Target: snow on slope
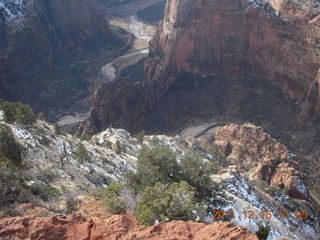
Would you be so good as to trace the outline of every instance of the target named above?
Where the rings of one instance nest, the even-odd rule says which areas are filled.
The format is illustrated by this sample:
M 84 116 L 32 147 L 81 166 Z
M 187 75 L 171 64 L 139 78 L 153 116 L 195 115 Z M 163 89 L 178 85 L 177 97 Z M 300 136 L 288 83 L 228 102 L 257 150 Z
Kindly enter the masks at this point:
M 230 166 L 223 174 L 214 175 L 213 178 L 215 181 L 220 182 L 220 186 L 224 189 L 229 199 L 227 204 L 221 207 L 222 210 L 227 211 L 231 209 L 235 211 L 233 222 L 240 226 L 248 227 L 253 232 L 257 232 L 259 224 L 270 224 L 271 230 L 268 240 L 275 240 L 286 237 L 287 238 L 297 240 L 302 240 L 317 239 L 317 233 L 315 227 L 317 221 L 318 221 L 317 217 L 312 214 L 312 211 L 308 211 L 309 219 L 304 220 L 293 217 L 287 219 L 286 217 L 280 218 L 279 211 L 285 211 L 283 207 L 288 205 L 287 200 L 290 198 L 286 195 L 279 192 L 275 198 L 278 201 L 276 201 L 262 193 L 249 181 L 238 172 L 234 166 Z M 261 211 L 270 211 L 273 216 L 269 219 L 261 217 Z M 244 218 L 244 212 L 253 211 L 254 215 L 253 219 Z M 292 217 L 295 213 L 293 212 L 298 209 L 293 205 L 293 210 L 289 211 Z M 279 207 L 280 202 L 282 207 Z
M 33 3 L 33 0 L 0 0 L 0 11 L 3 12 L 6 19 L 6 22 L 10 24 L 18 24 L 24 21 L 28 7 Z

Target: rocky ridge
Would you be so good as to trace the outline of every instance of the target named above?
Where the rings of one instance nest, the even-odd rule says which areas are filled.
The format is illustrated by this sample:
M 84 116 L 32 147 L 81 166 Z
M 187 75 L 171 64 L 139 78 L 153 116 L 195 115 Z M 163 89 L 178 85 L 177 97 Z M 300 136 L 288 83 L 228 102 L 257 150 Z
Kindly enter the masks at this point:
M 313 239 L 317 234 L 317 227 L 318 221 L 317 214 L 309 201 L 308 192 L 300 191 L 307 187 L 303 173 L 299 168 L 299 163 L 285 147 L 260 128 L 249 124 L 241 125 L 230 124 L 216 129 L 215 134 L 206 139 L 199 137 L 190 137 L 184 140 L 178 136 L 172 137 L 161 135 L 145 136 L 142 143 L 150 147 L 158 144 L 170 147 L 180 158 L 190 151 L 195 151 L 204 159 L 210 160 L 215 156 L 220 156 L 221 171 L 212 177 L 215 181 L 219 182 L 227 196 L 216 208 L 225 210 L 234 209 L 236 217 L 232 221 L 241 226 L 246 227 L 253 232 L 258 231 L 258 225 L 262 222 L 270 222 L 271 230 L 270 239 L 277 239 L 281 237 L 288 237 L 292 239 Z M 14 211 L 17 215 L 25 216 L 23 209 L 28 209 L 29 214 L 37 216 L 50 216 L 56 214 L 66 214 L 66 205 L 69 198 L 87 194 L 93 189 L 106 186 L 111 182 L 121 180 L 124 173 L 135 168 L 136 159 L 142 145 L 125 130 L 110 128 L 94 136 L 89 140 L 82 141 L 88 152 L 88 158 L 81 163 L 75 155 L 77 144 L 81 141 L 70 135 L 56 135 L 53 131 L 53 126 L 39 120 L 35 127 L 27 128 L 14 124 L 9 124 L 17 140 L 23 145 L 24 153 L 22 172 L 26 175 L 25 184 L 32 188 L 46 187 L 57 194 L 48 198 L 50 202 L 39 199 L 34 207 L 18 206 Z M 241 215 L 243 211 L 251 209 L 256 212 L 265 211 L 271 211 L 274 215 L 271 221 L 257 217 L 249 221 Z M 280 218 L 278 212 L 280 210 L 287 210 L 292 214 L 301 209 L 308 211 L 309 218 L 302 221 L 294 218 L 286 219 Z M 274 172 L 270 171 L 257 171 L 261 165 L 267 168 L 274 168 Z M 273 164 L 278 157 L 282 162 L 278 165 Z M 288 168 L 285 166 L 292 161 L 297 163 Z M 122 153 L 117 152 L 117 145 L 121 145 Z M 296 180 L 300 183 L 297 189 L 293 184 Z M 270 160 L 265 164 L 265 158 Z M 209 216 L 207 221 L 212 221 Z
M 100 240 L 121 239 L 125 240 L 142 239 L 190 239 L 201 240 L 208 239 L 215 240 L 222 239 L 229 240 L 233 239 L 244 240 L 257 240 L 257 237 L 246 229 L 235 225 L 231 223 L 217 223 L 207 224 L 191 222 L 175 221 L 167 223 L 159 223 L 151 227 L 138 226 L 134 219 L 129 216 L 114 216 L 105 219 L 97 218 L 87 219 L 79 215 L 73 215 L 65 219 L 56 217 L 46 218 L 39 218 L 28 217 L 22 218 L 16 218 L 0 220 L 0 238 L 9 239 L 28 239 L 32 236 L 33 239 L 65 239 L 76 240 L 85 239 Z

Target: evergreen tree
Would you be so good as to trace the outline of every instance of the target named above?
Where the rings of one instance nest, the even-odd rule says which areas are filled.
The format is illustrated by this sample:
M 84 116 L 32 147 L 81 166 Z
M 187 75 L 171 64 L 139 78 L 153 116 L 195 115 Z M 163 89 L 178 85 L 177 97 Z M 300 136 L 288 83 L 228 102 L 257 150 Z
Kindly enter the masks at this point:
M 269 225 L 264 226 L 261 224 L 259 224 L 259 228 L 257 232 L 256 233 L 257 237 L 258 235 L 259 240 L 267 240 L 270 233 L 271 229 Z
M 106 210 L 112 214 L 120 214 L 125 212 L 125 203 L 121 197 L 121 195 L 120 197 L 121 192 L 125 187 L 124 183 L 120 182 L 116 182 L 109 184 L 109 185 L 105 190 L 104 195 Z
M 34 113 L 33 112 L 32 108 L 29 106 L 24 104 L 18 103 L 18 105 L 16 111 L 16 119 L 17 123 L 20 123 L 26 125 L 31 125 L 36 122 L 36 117 Z
M 137 169 L 136 173 L 131 172 L 126 176 L 129 187 L 136 191 L 140 191 L 149 186 L 154 186 L 157 182 L 166 183 L 171 183 L 179 180 L 179 173 L 180 167 L 176 159 L 176 155 L 169 147 L 157 146 L 151 149 L 145 146 L 143 147 L 138 156 L 137 165 Z
M 12 122 L 16 121 L 16 103 L 7 102 L 3 102 L 1 105 L 1 110 L 3 111 L 4 117 L 4 121 L 7 123 L 14 123 Z
M 1 155 L 5 158 L 11 160 L 13 164 L 17 166 L 21 164 L 22 158 L 21 159 L 22 151 L 20 144 L 16 142 L 16 141 L 10 128 L 10 127 L 7 126 L 3 124 L 1 125 L 0 126 L 0 155 Z
M 194 153 L 190 153 L 181 160 L 181 179 L 187 182 L 195 188 L 197 197 L 201 199 L 208 199 L 213 197 L 218 189 L 218 186 L 211 180 L 210 176 L 218 172 L 218 165 L 216 161 L 205 161 L 198 155 Z
M 154 224 L 156 220 L 162 222 L 174 220 L 195 220 L 197 216 L 201 216 L 202 220 L 205 214 L 201 207 L 197 204 L 193 187 L 186 182 L 182 181 L 169 184 L 156 183 L 153 187 L 147 187 L 144 192 L 141 199 L 140 203 L 136 206 L 135 211 L 135 215 L 139 224 L 146 225 L 150 225 Z

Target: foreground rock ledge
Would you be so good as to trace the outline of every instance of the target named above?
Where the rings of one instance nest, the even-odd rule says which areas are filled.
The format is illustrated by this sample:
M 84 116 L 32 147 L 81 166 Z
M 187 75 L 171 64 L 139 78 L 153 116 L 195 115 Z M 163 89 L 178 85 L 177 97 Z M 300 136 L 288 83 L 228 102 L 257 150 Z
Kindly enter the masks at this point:
M 120 239 L 124 240 L 135 239 L 146 239 L 163 240 L 168 239 L 172 240 L 176 239 L 183 240 L 191 239 L 200 240 L 209 239 L 214 240 L 218 240 L 222 239 L 227 240 L 255 240 L 259 239 L 255 235 L 245 228 L 237 226 L 233 223 L 225 222 L 208 224 L 192 222 L 174 221 L 166 223 L 160 223 L 153 226 L 138 226 L 133 217 L 125 215 L 116 215 L 109 218 L 97 218 L 87 219 L 78 214 L 74 214 L 65 219 L 57 217 L 48 217 L 44 218 L 26 217 L 7 218 L 0 220 L 0 239 L 4 239 L 8 240 L 15 239 L 39 239 L 54 240 L 58 239 L 79 240 L 113 240 Z

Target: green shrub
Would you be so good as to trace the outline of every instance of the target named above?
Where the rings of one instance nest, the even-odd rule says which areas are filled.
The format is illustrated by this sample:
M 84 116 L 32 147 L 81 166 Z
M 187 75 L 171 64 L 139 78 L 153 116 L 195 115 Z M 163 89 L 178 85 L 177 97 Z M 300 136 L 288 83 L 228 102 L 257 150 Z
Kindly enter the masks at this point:
M 112 148 L 112 142 L 108 140 L 105 141 L 105 146 L 110 149 Z
M 1 125 L 0 126 L 0 155 L 10 160 L 15 166 L 19 166 L 21 163 L 22 159 L 21 157 L 22 153 L 22 149 L 19 143 L 17 143 L 14 137 L 10 127 L 7 126 L 3 124 Z
M 128 186 L 136 192 L 141 191 L 146 187 L 153 186 L 158 182 L 166 184 L 174 182 L 185 181 L 195 189 L 197 197 L 200 199 L 208 198 L 212 198 L 219 187 L 210 179 L 210 176 L 218 171 L 218 165 L 216 161 L 204 162 L 197 154 L 193 153 L 189 154 L 181 160 L 180 165 L 177 161 L 175 153 L 168 147 L 161 146 L 157 146 L 153 148 L 143 147 L 138 156 L 137 165 L 137 170 L 135 173 L 131 172 L 126 175 Z
M 14 208 L 16 204 L 28 202 L 32 201 L 34 198 L 28 186 L 26 186 L 24 182 L 28 180 L 26 176 L 20 171 L 20 169 L 12 165 L 11 161 L 3 156 L 0 156 L 0 210 L 6 210 L 4 211 L 10 210 Z
M 142 194 L 142 199 L 135 209 L 135 214 L 139 223 L 146 225 L 152 224 L 156 221 L 169 221 L 174 219 L 189 220 L 195 220 L 194 212 L 202 221 L 205 215 L 209 213 L 214 203 L 213 200 L 217 192 L 219 192 L 219 187 L 211 180 L 210 176 L 218 171 L 218 166 L 216 161 L 205 161 L 195 153 L 191 153 L 184 157 L 178 162 L 175 153 L 168 147 L 158 145 L 152 148 L 144 146 L 138 155 L 136 171 L 128 173 L 125 178 L 127 187 L 137 195 Z
M 30 187 L 32 187 L 32 191 L 34 195 L 39 196 L 42 200 L 47 201 L 55 199 L 58 199 L 61 195 L 61 194 L 56 188 L 49 186 L 51 185 L 39 184 L 35 184 Z
M 31 125 L 35 123 L 36 119 L 35 115 L 33 112 L 32 108 L 29 106 L 24 104 L 18 103 L 16 110 L 16 119 L 17 123 L 20 123 L 26 125 Z
M 202 158 L 198 155 L 194 153 L 190 153 L 185 157 L 181 160 L 181 179 L 187 182 L 195 188 L 197 197 L 201 199 L 208 199 L 213 197 L 218 189 L 218 186 L 211 180 L 210 176 L 218 172 L 218 165 L 216 161 L 204 162 Z
M 21 124 L 30 125 L 34 123 L 36 119 L 36 118 L 31 107 L 28 105 L 20 103 L 9 102 L 3 101 L 0 105 L 0 109 L 2 110 L 4 114 L 4 118 L 5 122 L 10 123 L 16 122 Z
M 137 163 L 137 169 L 136 173 L 131 172 L 127 174 L 126 178 L 128 183 L 128 186 L 136 192 L 143 191 L 144 187 L 153 186 L 158 182 L 165 183 L 171 183 L 175 181 L 179 181 L 179 165 L 176 159 L 176 155 L 169 147 L 157 146 L 151 149 L 145 146 L 144 146 L 140 152 L 138 156 Z
M 154 224 L 156 220 L 160 222 L 170 221 L 175 219 L 180 220 L 195 220 L 196 215 L 201 215 L 197 203 L 194 190 L 187 182 L 182 181 L 178 183 L 176 182 L 169 185 L 169 184 L 156 183 L 155 186 L 146 188 L 142 196 L 141 202 L 136 206 L 135 211 L 135 215 L 139 224 L 146 225 L 150 225 Z
M 258 231 L 256 233 L 257 237 L 258 235 L 259 240 L 267 240 L 268 237 L 271 230 L 271 229 L 269 225 L 264 226 L 261 224 L 260 223 Z
M 87 150 L 85 146 L 80 142 L 79 142 L 77 146 L 77 148 L 75 153 L 76 157 L 80 163 L 84 163 L 82 162 L 87 161 L 89 160 L 89 155 Z
M 3 102 L 1 105 L 1 110 L 3 111 L 4 117 L 4 121 L 8 123 L 13 123 L 16 119 L 16 109 L 17 105 L 16 103 L 8 102 Z
M 125 203 L 121 197 L 120 195 L 122 190 L 124 190 L 125 186 L 126 185 L 122 182 L 114 182 L 116 183 L 112 183 L 105 189 L 104 194 L 104 198 L 105 206 L 108 212 L 109 212 L 112 214 L 120 214 L 125 212 Z

